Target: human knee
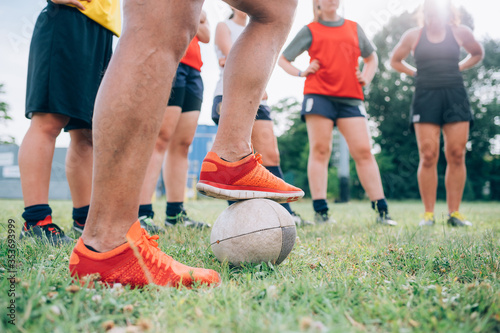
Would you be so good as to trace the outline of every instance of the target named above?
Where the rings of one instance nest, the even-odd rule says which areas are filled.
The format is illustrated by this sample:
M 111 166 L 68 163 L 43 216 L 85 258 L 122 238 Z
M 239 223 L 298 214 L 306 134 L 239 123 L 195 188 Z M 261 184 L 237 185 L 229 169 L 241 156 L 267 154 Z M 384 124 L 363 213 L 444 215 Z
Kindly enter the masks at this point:
M 87 156 L 92 154 L 93 145 L 92 132 L 91 130 L 75 130 L 70 132 L 71 139 L 70 148 L 72 151 L 77 153 L 82 156 Z
M 314 144 L 311 148 L 311 151 L 314 158 L 318 160 L 327 160 L 330 158 L 332 149 L 330 145 L 323 143 L 316 143 L 318 144 Z
M 373 154 L 372 156 L 371 150 L 369 146 L 365 147 L 360 148 L 362 149 L 357 149 L 356 151 L 352 151 L 351 154 L 356 163 L 360 163 L 368 161 L 371 161 L 373 158 Z
M 43 135 L 47 136 L 53 139 L 57 138 L 61 131 L 68 122 L 68 118 L 64 116 L 55 115 L 49 114 L 41 116 L 33 116 L 32 120 L 31 127 Z
M 192 140 L 188 139 L 183 139 L 176 141 L 174 145 L 173 143 L 172 149 L 173 149 L 179 154 L 183 156 L 187 156 L 188 155 L 190 146 L 192 142 Z
M 461 147 L 452 147 L 446 149 L 446 159 L 448 164 L 457 166 L 459 165 L 463 165 L 465 162 L 465 149 Z
M 427 149 L 420 152 L 421 164 L 423 167 L 428 168 L 435 167 L 437 164 L 439 155 L 438 150 L 431 149 Z
M 265 6 L 255 6 L 249 5 L 251 8 L 245 10 L 249 15 L 253 21 L 266 24 L 276 24 L 277 27 L 284 27 L 288 28 L 292 24 L 295 12 L 297 5 L 297 0 L 284 0 L 280 1 L 268 1 Z
M 279 151 L 276 149 L 271 148 L 261 152 L 264 165 L 271 166 L 280 165 L 280 160 Z

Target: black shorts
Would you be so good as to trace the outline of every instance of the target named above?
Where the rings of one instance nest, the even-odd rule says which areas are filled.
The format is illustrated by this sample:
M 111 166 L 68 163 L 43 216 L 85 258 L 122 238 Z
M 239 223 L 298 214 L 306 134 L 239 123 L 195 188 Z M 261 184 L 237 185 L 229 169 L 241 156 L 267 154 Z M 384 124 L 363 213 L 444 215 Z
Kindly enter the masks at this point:
M 204 87 L 200 72 L 194 68 L 184 64 L 180 63 L 176 72 L 176 75 L 174 79 L 170 96 L 168 103 L 168 106 L 180 106 L 183 112 L 196 111 L 200 111 L 202 103 Z
M 220 111 L 222 99 L 222 95 L 219 95 L 214 97 L 212 110 L 212 120 L 216 123 L 214 124 L 218 125 L 220 116 Z M 270 108 L 268 105 L 260 104 L 257 113 L 255 120 L 265 120 L 270 121 L 272 120 L 271 115 Z
M 63 5 L 57 5 L 49 1 L 39 16 L 35 25 L 31 42 L 29 56 L 25 114 L 30 120 L 34 112 L 61 114 L 71 118 L 65 129 L 66 131 L 74 129 L 91 128 L 95 100 L 99 86 L 112 54 L 112 33 L 74 8 Z
M 410 115 L 410 124 L 413 129 L 413 123 L 432 123 L 441 126 L 448 123 L 467 121 L 473 124 L 473 118 L 468 96 L 464 86 L 460 87 L 435 89 L 416 89 L 413 98 Z
M 354 105 L 347 104 L 330 99 L 328 96 L 313 94 L 306 94 L 304 97 L 301 113 L 301 117 L 302 121 L 305 121 L 305 116 L 311 114 L 320 115 L 332 120 L 335 123 L 337 119 L 341 118 L 362 117 L 366 117 L 366 111 L 364 104 Z

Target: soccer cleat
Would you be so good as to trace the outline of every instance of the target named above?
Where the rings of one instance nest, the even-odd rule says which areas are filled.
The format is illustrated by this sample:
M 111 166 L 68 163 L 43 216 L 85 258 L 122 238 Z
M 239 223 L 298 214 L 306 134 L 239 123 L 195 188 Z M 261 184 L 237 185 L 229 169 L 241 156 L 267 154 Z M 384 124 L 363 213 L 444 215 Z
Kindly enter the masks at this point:
M 188 217 L 186 211 L 183 209 L 180 213 L 175 216 L 167 216 L 165 222 L 165 226 L 168 227 L 173 227 L 176 225 L 181 225 L 188 228 L 196 228 L 200 229 L 207 228 L 211 228 L 211 225 L 207 223 L 192 220 L 192 219 Z
M 397 224 L 398 223 L 393 220 L 392 219 L 389 214 L 383 213 L 378 216 L 377 215 L 376 223 L 384 225 L 392 226 L 396 226 Z
M 311 221 L 304 220 L 300 215 L 293 211 L 292 211 L 291 215 L 296 227 L 301 227 L 305 226 L 314 225 L 315 223 Z
M 75 220 L 73 222 L 72 230 L 77 233 L 80 234 L 82 234 L 85 226 L 85 223 L 82 224 Z
M 423 219 L 420 221 L 419 226 L 432 226 L 435 224 L 435 220 L 434 213 L 432 212 L 425 212 Z
M 184 286 L 189 288 L 195 285 L 217 285 L 221 283 L 220 275 L 214 270 L 190 267 L 178 262 L 160 250 L 156 241 L 160 237 L 157 235 L 151 236 L 140 226 L 140 222 L 136 221 L 131 227 L 126 236 L 128 242 L 110 251 L 101 253 L 92 251 L 86 247 L 80 237 L 70 257 L 69 268 L 72 277 L 80 279 L 80 283 L 84 284 L 89 280 L 96 280 L 111 286 L 118 283 L 136 288 L 140 288 L 148 284 L 153 284 L 163 286 L 177 287 Z
M 226 200 L 241 200 L 257 198 L 270 199 L 280 203 L 290 202 L 295 201 L 303 197 L 304 193 L 301 189 L 290 185 L 274 175 L 262 166 L 261 154 L 251 154 L 239 161 L 235 162 L 228 162 L 220 159 L 215 152 L 210 152 L 206 155 L 201 168 L 200 179 L 197 185 L 197 190 L 204 195 Z
M 138 217 L 141 227 L 150 233 L 155 234 L 165 233 L 164 229 L 155 225 L 152 217 L 146 215 Z
M 337 223 L 336 220 L 330 217 L 327 211 L 324 212 L 315 212 L 314 221 L 315 224 L 336 223 Z
M 52 245 L 62 245 L 66 244 L 73 243 L 73 239 L 65 235 L 61 228 L 52 222 L 52 218 L 50 214 L 43 220 L 39 221 L 36 225 L 29 228 L 27 223 L 25 223 L 21 231 L 20 236 L 20 240 L 22 239 L 31 238 L 40 240 L 44 242 L 47 242 Z
M 472 226 L 472 224 L 470 221 L 466 220 L 465 216 L 464 216 L 457 211 L 455 211 L 449 215 L 448 222 L 447 220 L 448 225 L 455 227 L 461 227 L 468 226 Z

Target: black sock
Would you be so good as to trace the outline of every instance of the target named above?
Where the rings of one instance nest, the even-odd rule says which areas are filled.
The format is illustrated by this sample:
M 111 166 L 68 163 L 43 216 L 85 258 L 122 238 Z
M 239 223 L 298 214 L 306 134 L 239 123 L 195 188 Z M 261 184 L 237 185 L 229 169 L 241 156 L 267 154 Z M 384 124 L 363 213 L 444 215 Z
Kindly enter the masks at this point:
M 174 217 L 176 216 L 183 211 L 183 202 L 167 202 L 166 211 L 167 218 L 168 217 Z
M 150 218 L 152 218 L 154 217 L 154 213 L 153 209 L 152 204 L 148 204 L 146 205 L 140 205 L 139 208 L 138 217 L 146 216 Z
M 371 202 L 372 206 L 372 210 L 373 209 L 381 215 L 379 216 L 384 216 L 388 214 L 388 205 L 385 198 L 384 198 L 374 201 Z
M 228 206 L 230 206 L 235 203 L 239 201 L 232 201 L 228 200 L 227 203 L 228 201 Z
M 38 205 L 34 205 L 27 207 L 25 207 L 24 212 L 22 215 L 23 218 L 26 222 L 28 228 L 30 228 L 36 225 L 39 221 L 44 220 L 47 216 L 51 215 L 52 211 L 49 205 L 47 204 L 42 204 Z
M 245 157 L 240 158 L 239 161 L 244 159 L 249 156 L 253 154 L 253 152 L 249 153 L 250 154 L 243 156 Z M 234 163 L 232 162 L 227 160 L 221 157 L 221 160 L 231 163 Z
M 83 225 L 86 223 L 87 218 L 89 209 L 89 205 L 88 205 L 86 206 L 85 206 L 78 208 L 73 207 L 72 217 L 74 221 L 78 222 L 78 224 Z
M 92 247 L 88 245 L 84 244 L 86 248 L 90 250 L 91 251 L 98 253 L 101 253 Z
M 329 208 L 328 207 L 327 201 L 324 199 L 320 199 L 316 200 L 313 200 L 313 207 L 315 212 L 322 214 L 327 213 Z
M 266 166 L 264 167 L 272 173 L 272 174 L 281 179 L 284 179 L 282 171 L 279 165 L 277 166 Z M 282 203 L 281 205 L 291 214 L 292 214 L 292 211 L 289 203 Z

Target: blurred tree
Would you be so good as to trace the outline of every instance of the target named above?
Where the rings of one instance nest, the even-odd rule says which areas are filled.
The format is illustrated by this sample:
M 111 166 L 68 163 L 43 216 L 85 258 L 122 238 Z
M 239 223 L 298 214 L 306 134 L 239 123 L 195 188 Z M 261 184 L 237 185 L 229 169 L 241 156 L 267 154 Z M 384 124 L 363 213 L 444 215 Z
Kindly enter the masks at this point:
M 1 125 L 5 125 L 8 121 L 12 120 L 12 119 L 9 114 L 9 107 L 7 103 L 2 100 L 0 100 L 0 123 Z M 0 144 L 14 143 L 14 138 L 11 136 L 7 136 L 0 134 Z M 3 88 L 3 84 L 0 84 L 0 94 L 4 94 Z

